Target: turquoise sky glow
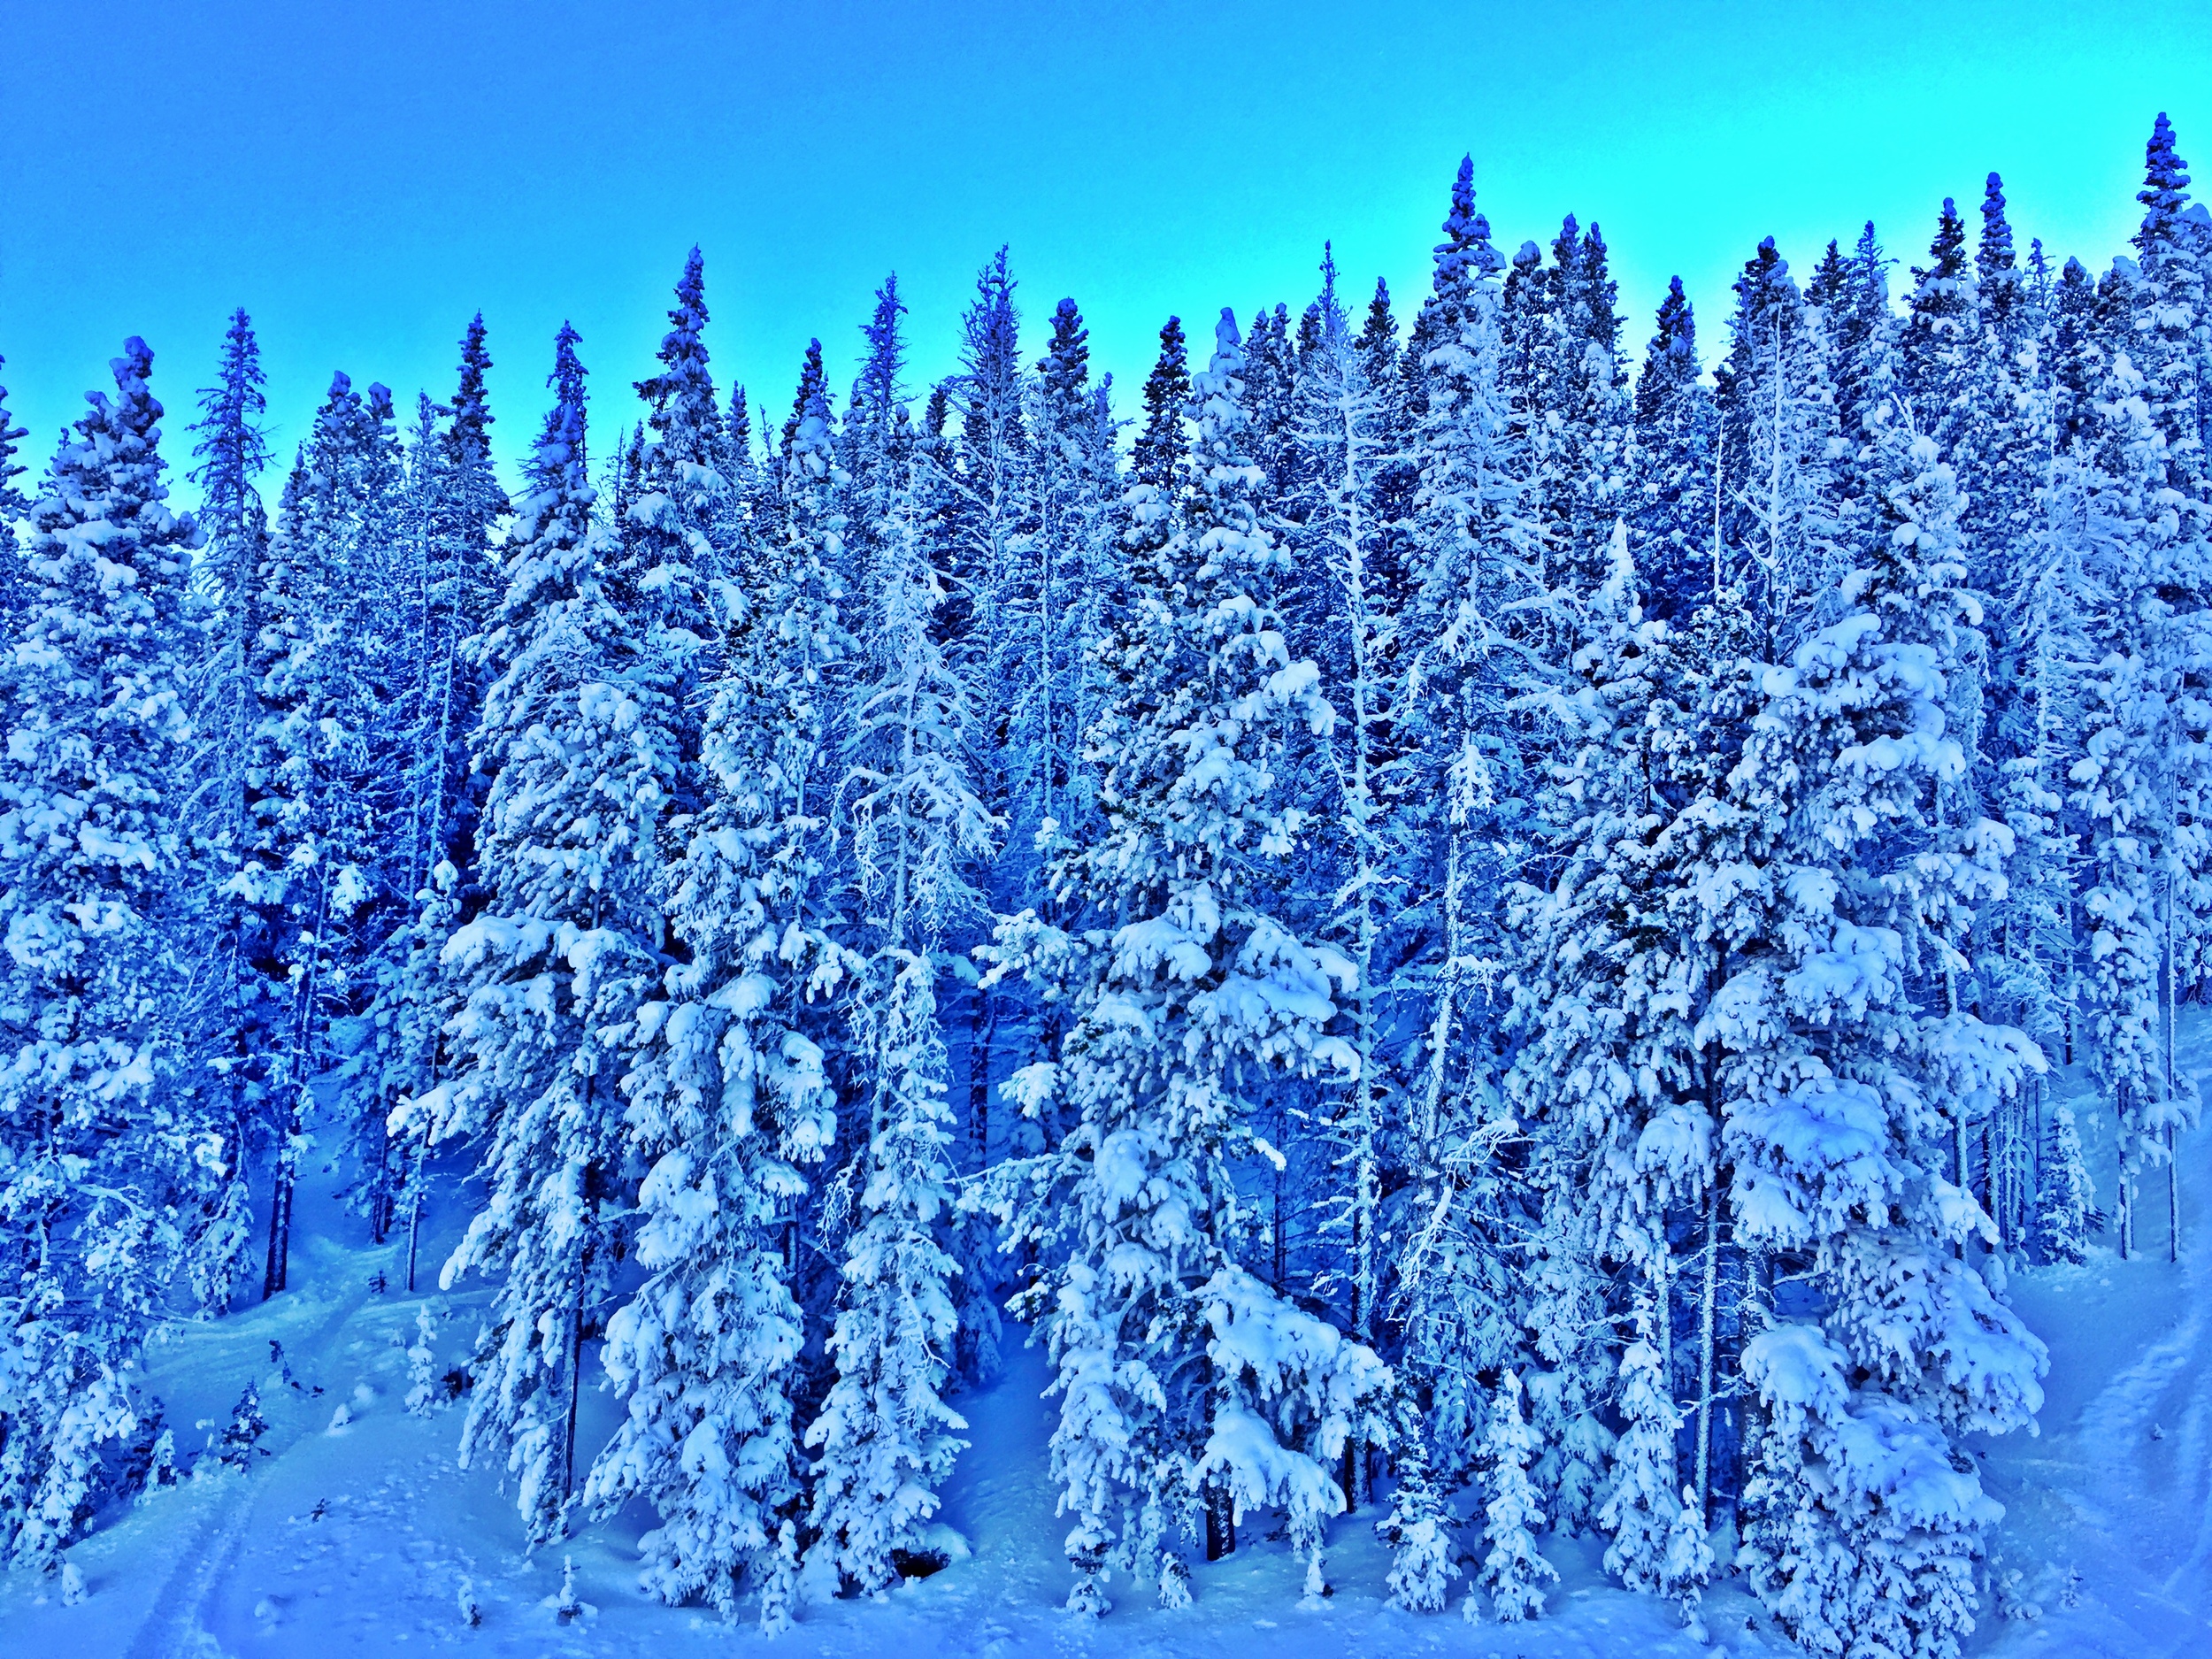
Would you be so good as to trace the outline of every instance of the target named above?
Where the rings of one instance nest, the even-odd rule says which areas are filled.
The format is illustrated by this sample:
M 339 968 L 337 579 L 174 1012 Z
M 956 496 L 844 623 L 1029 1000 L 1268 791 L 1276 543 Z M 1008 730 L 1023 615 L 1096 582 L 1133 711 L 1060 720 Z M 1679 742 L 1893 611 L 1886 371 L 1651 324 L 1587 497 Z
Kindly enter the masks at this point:
M 442 395 L 470 312 L 488 318 L 503 460 L 511 464 L 541 410 L 552 334 L 565 316 L 582 331 L 599 432 L 630 418 L 686 249 L 704 249 L 716 370 L 781 411 L 809 335 L 820 335 L 847 384 L 872 290 L 895 267 L 910 302 L 915 386 L 950 368 L 958 311 L 983 258 L 1010 242 L 1032 344 L 1063 293 L 1078 298 L 1130 407 L 1163 317 L 1310 298 L 1325 237 L 1358 298 L 1383 273 L 1410 309 L 1463 150 L 1501 244 L 1550 237 L 1566 211 L 1604 227 L 1638 353 L 1670 273 L 1686 277 L 1711 360 L 1733 271 L 1768 233 L 1797 268 L 1870 216 L 1906 261 L 1924 250 L 1941 196 L 1977 202 L 1990 168 L 2004 173 L 2018 232 L 2101 267 L 2131 229 L 2144 136 L 2162 107 L 2212 183 L 2212 4 L 849 4 L 688 6 L 488 3 L 93 4 L 14 0 L 0 19 L 0 373 L 39 458 L 127 333 L 149 339 L 172 426 L 211 372 L 227 311 L 245 304 L 261 333 L 280 447 L 297 440 L 333 370 Z

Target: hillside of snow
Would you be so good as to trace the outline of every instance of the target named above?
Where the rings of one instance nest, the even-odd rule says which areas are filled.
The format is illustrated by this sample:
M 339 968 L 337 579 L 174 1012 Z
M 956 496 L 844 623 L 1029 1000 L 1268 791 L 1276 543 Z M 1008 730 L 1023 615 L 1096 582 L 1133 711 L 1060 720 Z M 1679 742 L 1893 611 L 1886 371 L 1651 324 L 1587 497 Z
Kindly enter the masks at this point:
M 245 1384 L 257 1382 L 270 1428 L 255 1468 L 243 1477 L 205 1456 L 191 1478 L 112 1514 L 68 1553 L 87 1592 L 77 1605 L 31 1574 L 0 1575 L 0 1622 L 7 1653 L 100 1659 L 299 1659 L 416 1650 L 590 1656 L 713 1652 L 767 1642 L 749 1622 L 657 1605 L 635 1589 L 634 1544 L 650 1517 L 634 1509 L 533 1557 L 495 1468 L 457 1468 L 457 1409 L 411 1417 L 403 1407 L 419 1306 L 431 1309 L 442 1365 L 462 1358 L 489 1292 L 473 1280 L 449 1294 L 434 1289 L 435 1270 L 465 1217 L 451 1188 L 428 1231 L 423 1296 L 402 1294 L 402 1244 L 366 1248 L 323 1181 L 303 1202 L 291 1291 L 214 1322 L 179 1325 L 150 1352 L 148 1371 L 187 1462 L 220 1431 Z M 1517 1626 L 1407 1615 L 1382 1604 L 1387 1555 L 1371 1533 L 1377 1509 L 1338 1520 L 1329 1538 L 1330 1597 L 1302 1607 L 1302 1565 L 1261 1517 L 1229 1560 L 1195 1567 L 1194 1605 L 1166 1613 L 1119 1581 L 1115 1610 L 1094 1624 L 1061 1609 L 1068 1582 L 1044 1452 L 1052 1414 L 1042 1359 L 1010 1332 L 1010 1363 L 992 1387 L 958 1398 L 972 1440 L 946 1494 L 951 1565 L 879 1600 L 810 1604 L 775 1648 L 795 1655 L 1300 1655 L 1460 1654 L 1509 1659 L 1791 1653 L 1749 1596 L 1724 1580 L 1705 1599 L 1709 1647 L 1694 1641 L 1660 1601 L 1620 1591 L 1601 1571 L 1599 1541 L 1551 1537 L 1546 1552 L 1562 1576 L 1543 1618 Z M 2170 1265 L 2162 1222 L 2146 1223 L 2143 1253 L 2125 1263 L 2101 1244 L 2085 1264 L 2016 1272 L 2010 1294 L 2052 1352 L 2039 1434 L 1976 1444 L 1987 1489 L 2004 1503 L 1973 1652 L 2158 1659 L 2212 1653 L 2212 1242 L 2200 1199 L 2212 1171 L 2196 1137 L 2182 1144 L 2183 1260 Z M 616 1405 L 605 1392 L 588 1395 L 580 1444 L 611 1432 Z M 2200 1076 L 2212 1070 L 2212 1030 L 2184 1021 L 2184 1057 Z M 565 1568 L 572 1568 L 573 1613 L 561 1611 Z M 2108 1200 L 2109 1147 L 2093 1150 Z

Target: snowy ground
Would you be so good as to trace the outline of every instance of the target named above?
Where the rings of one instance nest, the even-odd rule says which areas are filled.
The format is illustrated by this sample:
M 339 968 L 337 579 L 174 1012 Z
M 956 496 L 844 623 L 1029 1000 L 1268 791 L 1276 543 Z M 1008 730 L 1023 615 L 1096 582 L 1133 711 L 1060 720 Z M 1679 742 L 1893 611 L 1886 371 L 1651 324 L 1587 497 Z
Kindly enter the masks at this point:
M 0 1651 L 60 1659 L 293 1659 L 427 1648 L 502 1655 L 617 1655 L 725 1651 L 764 1641 L 753 1627 L 647 1602 L 634 1589 L 634 1540 L 649 1520 L 641 1510 L 586 1530 L 566 1550 L 588 1616 L 564 1624 L 553 1611 L 565 1552 L 523 1555 L 516 1515 L 491 1471 L 455 1468 L 457 1410 L 416 1420 L 401 1407 L 419 1299 L 372 1285 L 401 1278 L 396 1251 L 350 1248 L 359 1225 L 304 1195 L 290 1293 L 233 1317 L 180 1328 L 149 1366 L 188 1458 L 224 1421 L 247 1380 L 260 1380 L 271 1454 L 247 1477 L 227 1472 L 153 1494 L 69 1552 L 90 1594 L 74 1608 L 22 1574 L 0 1575 Z M 2008 1508 L 1992 1551 L 2039 1617 L 2007 1618 L 1985 1604 L 1973 1648 L 1994 1655 L 2212 1655 L 2212 1233 L 2196 1200 L 2212 1179 L 2202 1133 L 2183 1146 L 2184 1262 L 2167 1263 L 2162 1190 L 2150 1196 L 2142 1257 L 2019 1275 L 2014 1300 L 2054 1351 L 2041 1433 L 1978 1447 L 1988 1487 Z M 1095 1624 L 1059 1611 L 1068 1581 L 1044 1466 L 1048 1415 L 1040 1357 L 1021 1349 L 994 1388 L 960 1399 L 974 1443 L 949 1489 L 946 1519 L 972 1544 L 972 1556 L 878 1601 L 813 1606 L 775 1648 L 793 1655 L 1453 1655 L 1513 1659 L 1627 1655 L 1655 1659 L 1701 1652 L 1660 1605 L 1609 1586 L 1589 1540 L 1554 1540 L 1548 1552 L 1563 1576 L 1543 1620 L 1516 1627 L 1401 1615 L 1381 1604 L 1386 1559 L 1363 1515 L 1338 1522 L 1328 1563 L 1336 1594 L 1320 1610 L 1299 1608 L 1300 1568 L 1279 1541 L 1256 1540 L 1197 1574 L 1194 1605 L 1165 1614 L 1122 1585 L 1123 1606 Z M 1714 1651 L 1739 1655 L 1789 1652 L 1738 1588 L 1723 1585 L 1706 1601 Z M 465 1353 L 485 1295 L 433 1292 L 442 1357 Z M 2189 1031 L 2185 1060 L 2212 1071 L 2212 1024 Z M 582 1441 L 611 1426 L 614 1401 L 591 1397 Z M 460 1217 L 439 1216 L 426 1284 Z M 471 1629 L 458 1609 L 465 1578 L 483 1612 Z M 280 1342 L 295 1387 L 271 1366 L 271 1342 Z

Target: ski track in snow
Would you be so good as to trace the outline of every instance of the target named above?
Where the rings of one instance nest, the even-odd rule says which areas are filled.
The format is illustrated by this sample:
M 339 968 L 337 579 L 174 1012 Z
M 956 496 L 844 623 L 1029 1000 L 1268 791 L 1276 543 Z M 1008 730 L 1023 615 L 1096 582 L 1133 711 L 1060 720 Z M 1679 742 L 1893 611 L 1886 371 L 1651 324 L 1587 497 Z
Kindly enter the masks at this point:
M 249 1477 L 226 1484 L 217 1511 L 207 1519 L 155 1598 L 153 1605 L 129 1650 L 127 1659 L 165 1659 L 199 1649 L 219 1651 L 219 1646 L 204 1626 L 204 1613 L 210 1598 L 234 1565 L 263 1494 L 263 1486 Z M 334 1341 L 368 1299 L 365 1278 L 359 1292 L 337 1298 L 332 1310 L 296 1354 L 288 1349 L 287 1360 L 319 1371 L 326 1364 Z M 389 1248 L 365 1253 L 370 1259 L 362 1264 L 376 1271 L 375 1256 L 393 1254 Z M 288 1436 L 287 1448 L 312 1430 L 303 1426 Z
M 1255 1526 L 1227 1561 L 1194 1568 L 1195 1604 L 1166 1613 L 1119 1575 L 1108 1585 L 1116 1609 L 1095 1624 L 1061 1611 L 1068 1581 L 1046 1455 L 1056 1402 L 1041 1399 L 1047 1367 L 1010 1327 L 1007 1370 L 992 1386 L 956 1398 L 972 1442 L 946 1488 L 943 1518 L 971 1541 L 972 1557 L 877 1601 L 807 1607 L 796 1630 L 764 1645 L 745 1608 L 734 1630 L 699 1609 L 659 1608 L 635 1591 L 635 1541 L 652 1518 L 638 1505 L 531 1559 L 495 1458 L 466 1472 L 454 1467 L 459 1411 L 406 1417 L 403 1348 L 421 1301 L 441 1315 L 439 1350 L 449 1361 L 465 1351 L 486 1290 L 372 1294 L 372 1275 L 394 1272 L 396 1248 L 351 1248 L 359 1223 L 304 1189 L 292 1292 L 219 1321 L 185 1327 L 148 1357 L 149 1383 L 167 1402 L 184 1461 L 199 1453 L 194 1423 L 222 1424 L 247 1379 L 261 1382 L 270 1453 L 250 1473 L 193 1480 L 113 1515 L 71 1551 L 92 1594 L 68 1609 L 24 1574 L 0 1575 L 0 1654 L 51 1659 L 322 1659 L 415 1650 L 584 1658 L 758 1651 L 836 1659 L 945 1655 L 991 1659 L 1392 1659 L 1400 1655 L 1496 1659 L 1743 1659 L 1793 1653 L 1737 1584 L 1708 1594 L 1709 1646 L 1693 1643 L 1665 1607 L 1609 1585 L 1596 1540 L 1551 1539 L 1546 1550 L 1562 1574 L 1542 1619 L 1518 1626 L 1465 1623 L 1456 1609 L 1432 1618 L 1398 1614 L 1382 1603 L 1387 1555 L 1372 1536 L 1373 1509 L 1334 1525 L 1327 1558 L 1335 1596 L 1318 1610 L 1299 1606 L 1302 1563 Z M 2125 1263 L 2101 1248 L 2084 1266 L 2019 1274 L 2015 1300 L 2054 1353 L 2042 1434 L 1977 1442 L 1990 1490 L 2008 1508 L 1989 1546 L 2042 1616 L 2007 1619 L 1985 1599 L 1968 1652 L 2011 1659 L 2202 1659 L 2212 1642 L 2212 1324 L 2201 1300 L 2212 1280 L 2212 1242 L 2200 1195 L 2212 1179 L 2212 1129 L 2183 1141 L 2184 1262 L 2167 1264 L 2162 1181 L 2147 1190 L 2142 1256 Z M 593 1616 L 563 1626 L 549 1609 L 566 1555 Z M 426 1285 L 465 1217 L 457 1200 L 437 1217 L 423 1256 Z M 610 1432 L 620 1402 L 602 1393 L 585 1400 L 589 1432 Z M 465 1575 L 484 1613 L 480 1627 L 463 1624 L 456 1596 Z M 284 1387 L 263 1356 L 280 1340 L 298 1387 Z M 2191 1069 L 2212 1070 L 2212 1041 L 2191 1042 Z M 330 1415 L 343 1402 L 356 1420 L 334 1431 Z M 2064 1605 L 2069 1573 L 2080 1574 L 2075 1605 Z

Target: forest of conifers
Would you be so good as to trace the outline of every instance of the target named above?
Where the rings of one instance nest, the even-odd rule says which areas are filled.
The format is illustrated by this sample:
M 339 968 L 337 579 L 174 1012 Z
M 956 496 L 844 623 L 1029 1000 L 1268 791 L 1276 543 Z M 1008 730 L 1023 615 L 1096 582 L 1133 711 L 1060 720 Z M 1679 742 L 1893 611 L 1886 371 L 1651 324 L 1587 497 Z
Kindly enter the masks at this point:
M 896 280 L 881 287 L 849 391 L 810 344 L 788 409 L 714 384 L 702 260 L 684 265 L 656 368 L 630 390 L 586 375 L 584 342 L 564 327 L 511 493 L 496 472 L 480 316 L 445 403 L 336 378 L 296 455 L 271 454 L 255 330 L 242 309 L 192 418 L 169 434 L 136 338 L 40 472 L 0 412 L 6 745 L 0 775 L 0 1550 L 32 1570 L 185 1460 L 136 1360 L 157 1328 L 284 1293 L 300 1184 L 342 1180 L 363 1238 L 404 1240 L 408 1279 L 492 1286 L 489 1320 L 457 1372 L 461 1456 L 502 1469 L 534 1544 L 642 1498 L 647 1587 L 780 1626 L 800 1596 L 875 1592 L 912 1569 L 964 1440 L 958 1398 L 1024 1339 L 1044 1348 L 1073 1609 L 1192 1597 L 1192 1568 L 1271 1513 L 1325 1588 L 1325 1538 L 1348 1511 L 1378 1527 L 1398 1607 L 1525 1618 L 1545 1604 L 1549 1530 L 1601 1534 L 1606 1571 L 1695 1615 L 1701 1586 L 1736 1572 L 1802 1647 L 1948 1659 L 1972 1623 L 1994 1509 L 1964 1445 L 2031 1422 L 2047 1356 L 2007 1300 L 2009 1277 L 2084 1256 L 2178 1249 L 2173 1140 L 2197 1119 L 2172 1033 L 2212 966 L 2212 227 L 2158 118 L 2131 250 L 2093 268 L 2013 233 L 2000 180 L 1893 260 L 1870 224 L 1793 269 L 1766 241 L 1703 349 L 1678 280 L 1636 349 L 1595 225 L 1508 247 L 1459 168 L 1425 295 L 1351 292 L 1325 256 L 1314 299 L 1160 330 L 1157 365 L 1125 413 L 1068 299 L 1025 336 L 1007 255 L 984 265 L 949 380 L 912 388 Z M 448 1260 L 415 1248 L 426 1194 L 473 1215 Z M 579 1434 L 579 1392 L 607 1386 L 623 1403 L 611 1439 Z M 2100 1119 L 2082 1122 L 2051 1079 L 2078 1065 Z

